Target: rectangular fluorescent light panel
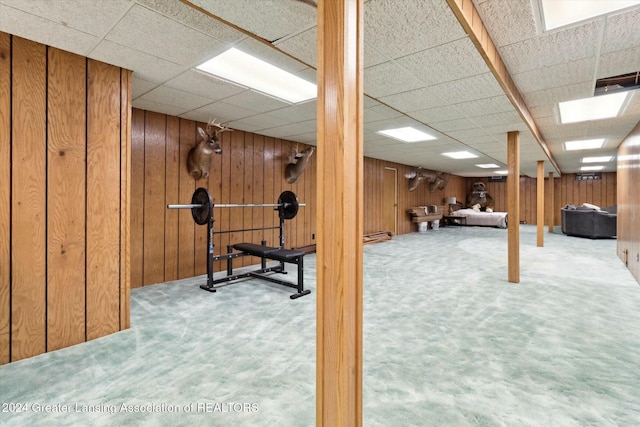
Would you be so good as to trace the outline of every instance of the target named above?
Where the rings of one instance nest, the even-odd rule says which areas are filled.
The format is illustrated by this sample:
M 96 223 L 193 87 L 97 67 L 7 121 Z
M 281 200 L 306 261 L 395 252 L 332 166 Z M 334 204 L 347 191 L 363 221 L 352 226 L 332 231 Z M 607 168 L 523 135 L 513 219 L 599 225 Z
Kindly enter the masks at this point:
M 496 174 L 503 175 L 508 175 L 508 170 L 501 170 L 493 172 Z
M 640 4 L 640 1 L 598 0 L 580 0 L 579 2 L 575 0 L 541 0 L 542 12 L 546 31 L 595 17 Z
M 590 149 L 597 149 L 602 147 L 604 143 L 604 138 L 599 139 L 583 140 L 567 141 L 564 143 L 566 151 L 581 150 Z
M 241 51 L 236 48 L 232 48 L 196 67 L 197 69 L 221 78 L 241 85 L 291 103 L 296 103 L 312 99 L 317 97 L 317 85 L 307 81 L 295 75 Z
M 408 143 L 431 140 L 435 140 L 436 138 L 426 133 L 411 127 L 401 127 L 403 128 L 390 129 L 378 131 L 377 133 Z
M 600 96 L 581 99 L 571 101 L 561 102 L 559 104 L 560 115 L 562 124 L 572 123 L 616 117 L 619 113 L 627 96 L 628 92 L 619 92 Z
M 493 164 L 476 164 L 477 167 L 482 168 L 499 168 L 499 165 Z
M 477 158 L 478 156 L 467 151 L 460 151 L 456 152 L 452 152 L 442 153 L 442 155 L 447 156 L 454 159 L 460 159 Z
M 582 158 L 582 163 L 598 163 L 607 162 L 611 161 L 612 157 L 613 156 L 599 156 L 597 157 L 586 157 Z
M 596 171 L 604 169 L 604 166 L 584 166 L 579 169 L 582 171 Z

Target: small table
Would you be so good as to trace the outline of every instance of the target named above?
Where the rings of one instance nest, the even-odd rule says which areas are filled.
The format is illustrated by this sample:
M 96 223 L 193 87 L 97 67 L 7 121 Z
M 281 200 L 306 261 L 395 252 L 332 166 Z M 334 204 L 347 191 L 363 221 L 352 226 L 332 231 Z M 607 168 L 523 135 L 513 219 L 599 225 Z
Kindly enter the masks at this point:
M 467 225 L 467 217 L 465 216 L 455 216 L 449 215 L 447 216 L 443 216 L 443 221 L 444 219 L 443 225 L 456 225 L 458 226 Z

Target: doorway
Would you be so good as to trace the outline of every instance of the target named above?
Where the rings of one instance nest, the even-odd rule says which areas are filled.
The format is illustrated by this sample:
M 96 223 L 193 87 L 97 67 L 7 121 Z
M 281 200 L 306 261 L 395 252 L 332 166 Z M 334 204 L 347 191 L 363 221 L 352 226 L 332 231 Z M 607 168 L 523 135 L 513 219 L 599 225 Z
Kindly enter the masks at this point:
M 390 231 L 394 234 L 397 234 L 397 207 L 398 203 L 397 196 L 397 169 L 388 167 L 385 167 L 383 185 L 383 211 L 384 231 Z

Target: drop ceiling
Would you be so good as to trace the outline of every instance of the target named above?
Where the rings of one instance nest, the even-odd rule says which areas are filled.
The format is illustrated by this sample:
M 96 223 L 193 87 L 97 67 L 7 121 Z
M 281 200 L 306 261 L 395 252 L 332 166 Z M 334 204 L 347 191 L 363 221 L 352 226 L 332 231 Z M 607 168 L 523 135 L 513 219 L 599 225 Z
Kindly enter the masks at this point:
M 495 163 L 506 169 L 507 153 L 506 132 L 520 131 L 521 173 L 535 177 L 537 161 L 545 160 L 545 173 L 578 173 L 583 156 L 612 155 L 640 118 L 640 96 L 632 90 L 618 118 L 565 125 L 559 123 L 558 102 L 593 96 L 596 79 L 629 73 L 640 69 L 640 6 L 549 32 L 542 31 L 537 0 L 477 0 L 473 2 L 560 170 L 556 169 L 506 94 L 445 0 L 369 0 L 365 2 L 364 57 L 364 154 L 370 157 L 466 176 L 480 177 L 493 174 L 492 170 L 477 168 L 476 164 Z M 111 0 L 0 0 L 0 30 L 133 71 L 133 107 L 205 122 L 213 117 L 233 128 L 316 146 L 316 100 L 298 104 L 290 104 L 197 72 L 194 67 L 233 46 L 305 78 L 316 82 L 316 9 L 314 0 Z M 412 126 L 438 137 L 432 141 L 405 143 L 375 133 L 381 129 Z M 565 140 L 607 138 L 603 149 L 568 152 L 562 149 Z M 444 152 L 466 150 L 478 155 L 476 159 L 454 160 L 440 155 Z M 604 171 L 616 171 L 615 160 L 606 164 Z

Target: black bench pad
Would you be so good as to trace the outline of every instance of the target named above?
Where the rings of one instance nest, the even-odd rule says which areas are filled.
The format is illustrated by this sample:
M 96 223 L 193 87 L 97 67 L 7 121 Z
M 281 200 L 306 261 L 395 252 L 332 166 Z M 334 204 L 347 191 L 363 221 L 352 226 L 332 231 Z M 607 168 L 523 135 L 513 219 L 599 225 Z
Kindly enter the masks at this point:
M 273 252 L 269 252 L 266 257 L 274 260 L 283 261 L 291 261 L 297 258 L 305 255 L 305 252 L 301 251 L 281 249 Z
M 251 255 L 260 256 L 267 256 L 267 254 L 281 250 L 276 247 L 272 247 L 250 243 L 239 243 L 233 245 L 233 249 L 247 253 Z
M 280 261 L 291 261 L 298 257 L 304 256 L 306 252 L 300 251 L 283 249 L 250 243 L 239 243 L 232 245 L 234 249 L 244 252 L 250 255 L 267 258 Z

